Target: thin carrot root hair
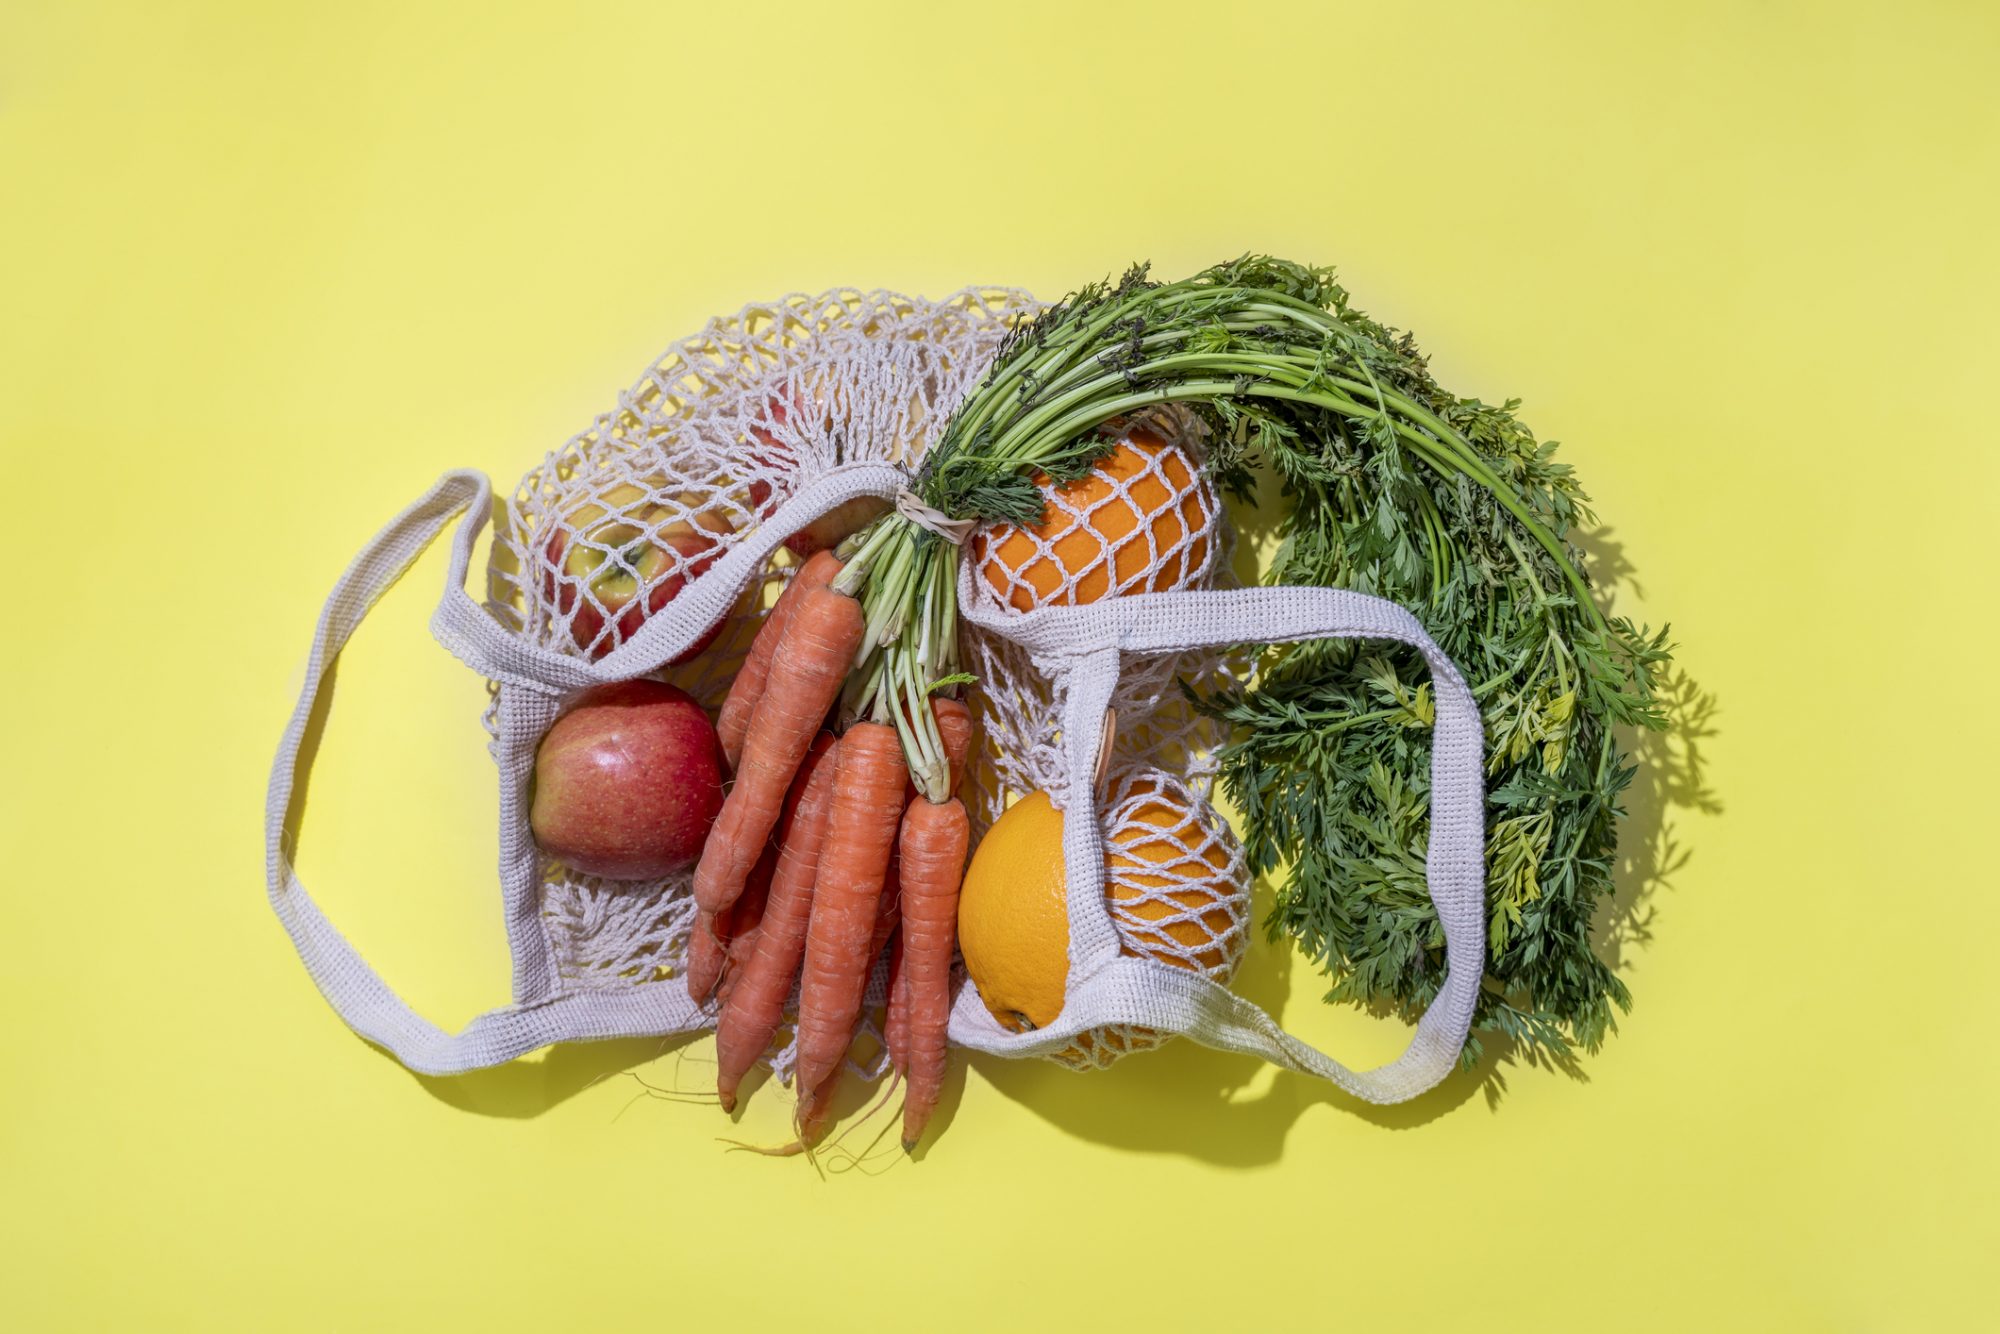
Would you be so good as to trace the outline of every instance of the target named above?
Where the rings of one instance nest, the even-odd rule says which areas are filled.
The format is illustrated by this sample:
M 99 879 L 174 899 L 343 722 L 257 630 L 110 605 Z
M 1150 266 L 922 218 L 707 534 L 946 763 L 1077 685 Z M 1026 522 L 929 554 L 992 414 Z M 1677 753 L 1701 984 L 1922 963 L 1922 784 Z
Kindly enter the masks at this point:
M 688 1057 L 688 1051 L 684 1046 L 676 1053 L 671 1086 L 652 1083 L 634 1069 L 620 1072 L 639 1086 L 641 1092 L 617 1115 L 622 1116 L 624 1112 L 641 1100 L 654 1100 L 686 1105 L 715 1106 L 719 1101 L 713 1093 L 699 1086 L 688 1086 L 682 1078 L 682 1069 Z M 592 1081 L 590 1087 L 610 1076 L 606 1075 Z

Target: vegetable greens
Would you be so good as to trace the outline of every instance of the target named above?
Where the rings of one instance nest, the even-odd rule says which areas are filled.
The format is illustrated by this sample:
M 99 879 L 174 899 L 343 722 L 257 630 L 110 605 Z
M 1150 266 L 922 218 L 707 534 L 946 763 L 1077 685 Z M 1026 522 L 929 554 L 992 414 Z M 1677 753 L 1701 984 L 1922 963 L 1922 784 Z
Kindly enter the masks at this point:
M 1211 427 L 1211 471 L 1234 496 L 1248 498 L 1257 465 L 1272 472 L 1288 502 L 1270 582 L 1351 588 L 1407 606 L 1464 672 L 1482 706 L 1488 754 L 1488 968 L 1464 1060 L 1478 1059 L 1482 1034 L 1502 1033 L 1529 1052 L 1563 1060 L 1599 1044 L 1630 995 L 1589 943 L 1594 912 L 1611 891 L 1620 795 L 1634 775 L 1613 728 L 1665 726 L 1657 690 L 1669 655 L 1665 639 L 1598 610 L 1569 534 L 1591 518 L 1572 473 L 1503 406 L 1455 397 L 1436 384 L 1414 342 L 1355 311 L 1330 271 L 1249 256 L 1175 283 L 1155 284 L 1137 267 L 1119 283 L 1088 286 L 1015 332 L 930 454 L 918 486 L 926 502 L 951 515 L 1032 524 L 1042 504 L 1029 472 L 1080 476 L 1108 445 L 1101 424 L 1154 403 L 1185 403 Z M 1444 977 L 1444 940 L 1424 883 L 1432 696 L 1415 651 L 1376 642 L 1320 641 L 1263 649 L 1250 682 L 1196 699 L 1233 732 L 1221 756 L 1223 789 L 1243 814 L 1251 866 L 1264 874 L 1289 866 L 1269 928 L 1292 936 L 1333 978 L 1328 1000 L 1385 1004 L 1411 1017 L 1435 995 Z

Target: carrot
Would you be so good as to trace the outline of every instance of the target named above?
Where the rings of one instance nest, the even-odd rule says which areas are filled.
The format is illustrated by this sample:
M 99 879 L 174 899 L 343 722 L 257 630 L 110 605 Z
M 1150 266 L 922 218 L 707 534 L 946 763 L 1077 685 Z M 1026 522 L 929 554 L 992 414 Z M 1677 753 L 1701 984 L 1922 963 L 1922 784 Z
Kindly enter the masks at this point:
M 719 925 L 698 916 L 691 930 L 686 952 L 685 973 L 689 993 L 697 1003 L 705 1004 L 711 996 L 723 970 L 725 948 L 720 941 L 715 927 Z
M 788 798 L 776 841 L 780 848 L 753 952 L 734 981 L 721 1013 L 716 1035 L 718 1097 L 725 1110 L 734 1110 L 739 1083 L 768 1047 L 780 1025 L 805 946 L 817 867 L 826 827 L 835 770 L 833 736 L 821 732 L 811 746 Z
M 816 553 L 790 580 L 757 633 L 718 714 L 717 732 L 729 770 L 736 770 L 754 712 L 765 691 L 775 651 L 805 589 L 827 586 L 843 567 L 830 550 Z
M 949 788 L 954 793 L 958 790 L 968 758 L 974 729 L 969 706 L 962 700 L 933 696 L 930 703 L 949 767 Z
M 900 919 L 900 891 L 898 866 L 893 854 L 885 871 L 874 924 L 871 934 L 868 955 L 870 967 L 896 932 Z
M 725 979 L 739 936 L 754 929 L 762 914 L 775 857 L 775 848 L 767 846 L 751 875 L 742 894 L 729 910 L 712 918 L 698 917 L 691 934 L 687 958 L 687 978 L 690 992 L 698 1002 L 707 1002 Z
M 732 911 L 738 920 L 726 946 L 722 974 L 717 995 L 724 1004 L 753 954 L 762 929 L 762 917 L 768 901 L 768 874 L 762 892 L 747 891 Z M 747 927 L 743 925 L 745 904 L 751 905 L 750 920 Z M 753 891 L 757 882 L 753 873 Z M 776 848 L 775 842 L 767 855 Z
M 905 1151 L 914 1150 L 939 1099 L 946 1067 L 949 985 L 959 892 L 969 843 L 969 820 L 963 804 L 955 797 L 940 804 L 921 799 L 910 804 L 902 820 L 898 849 L 903 888 L 903 967 L 908 1013 L 906 1072 L 908 1081 L 902 1140 Z
M 822 1138 L 831 1119 L 835 1093 L 840 1082 L 840 1071 L 838 1067 L 818 1086 L 808 1088 L 800 1084 L 795 1074 L 795 1090 L 799 1090 L 799 1099 L 795 1112 L 795 1126 L 798 1143 L 802 1150 L 809 1150 Z
M 840 741 L 827 831 L 819 862 L 800 989 L 797 1066 L 801 1087 L 814 1090 L 838 1069 L 853 1035 L 872 958 L 868 951 L 902 811 L 907 771 L 898 734 L 892 726 L 864 722 L 851 726 Z
M 735 780 L 708 835 L 694 877 L 694 894 L 701 913 L 710 918 L 733 904 L 781 813 L 784 797 L 811 742 L 845 682 L 865 630 L 860 602 L 829 587 L 806 588 L 773 655 L 764 694 L 752 716 Z
M 889 996 L 885 1023 L 884 1040 L 893 1070 L 900 1075 L 906 1075 L 909 1013 L 906 975 L 903 965 L 903 933 L 899 930 L 892 943 L 889 967 Z
M 894 935 L 889 965 L 889 997 L 884 1023 L 884 1043 L 889 1055 L 891 1067 L 899 1075 L 907 1074 L 909 1019 L 909 994 L 903 962 L 905 934 L 899 929 Z M 963 701 L 934 696 L 931 705 L 949 765 L 951 786 L 955 791 L 961 779 L 972 741 L 973 728 L 970 709 Z M 902 897 L 899 886 L 896 893 L 899 904 Z M 896 863 L 892 863 L 892 875 L 896 874 Z
M 754 935 L 762 917 L 777 855 L 776 845 L 767 845 L 736 904 L 712 920 L 698 917 L 689 942 L 687 971 L 689 990 L 697 1001 L 706 1003 L 715 992 L 718 984 L 725 980 L 732 960 L 740 960 L 744 952 L 738 946 L 744 935 Z
M 871 976 L 875 961 L 888 946 L 891 951 L 886 971 L 892 981 L 897 960 L 901 948 L 900 915 L 901 897 L 897 862 L 893 854 L 886 873 L 868 950 L 868 969 Z M 885 1049 L 888 1043 L 887 1015 L 884 1011 L 882 1034 Z M 891 1065 L 895 1069 L 895 1062 L 892 1054 Z

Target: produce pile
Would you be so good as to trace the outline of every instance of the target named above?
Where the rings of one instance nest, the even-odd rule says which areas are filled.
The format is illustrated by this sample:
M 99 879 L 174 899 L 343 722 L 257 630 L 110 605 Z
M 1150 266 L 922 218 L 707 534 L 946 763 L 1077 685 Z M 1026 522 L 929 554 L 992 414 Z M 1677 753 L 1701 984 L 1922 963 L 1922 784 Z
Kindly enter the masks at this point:
M 788 536 L 781 595 L 737 605 L 757 626 L 715 717 L 677 686 L 644 677 L 586 692 L 547 732 L 536 758 L 530 826 L 545 855 L 576 873 L 618 883 L 691 875 L 694 915 L 675 973 L 716 1009 L 719 1101 L 733 1109 L 749 1070 L 784 1046 L 797 1099 L 798 1148 L 818 1139 L 876 985 L 888 1065 L 902 1085 L 904 1147 L 922 1138 L 942 1086 L 958 965 L 996 1021 L 1015 1032 L 1048 1026 L 1063 1009 L 1068 931 L 1059 793 L 1023 792 L 981 832 L 960 793 L 983 706 L 959 622 L 960 562 L 971 561 L 970 594 L 1018 612 L 1211 585 L 1225 538 L 1217 490 L 1246 499 L 1262 466 L 1288 499 L 1271 580 L 1375 592 L 1411 609 L 1473 683 L 1488 725 L 1489 970 L 1477 1024 L 1556 1051 L 1598 1042 L 1625 990 L 1588 947 L 1591 912 L 1608 890 L 1619 791 L 1631 776 L 1611 728 L 1660 722 L 1652 694 L 1663 642 L 1598 612 L 1567 534 L 1584 513 L 1574 481 L 1510 414 L 1439 391 L 1412 343 L 1354 313 L 1327 272 L 1251 258 L 1164 285 L 1136 270 L 1019 322 L 934 438 L 909 444 L 910 486 L 897 501 L 852 500 Z M 1248 858 L 1197 782 L 1155 769 L 1100 773 L 1108 906 L 1124 950 L 1227 982 L 1244 953 L 1250 871 L 1286 871 L 1270 928 L 1292 935 L 1335 976 L 1334 996 L 1420 1009 L 1443 981 L 1444 942 L 1424 882 L 1430 704 L 1420 659 L 1375 643 L 1327 641 L 1240 651 L 1241 676 L 1183 683 L 1188 700 L 1225 734 L 1220 777 L 1243 817 Z M 732 539 L 775 515 L 797 458 L 793 427 L 841 430 L 844 401 L 836 385 L 773 391 L 736 453 L 751 464 L 702 488 L 641 480 L 546 509 L 530 539 L 535 622 L 580 656 L 608 658 L 713 566 Z M 1150 1030 L 1087 1031 L 1057 1058 L 1092 1065 L 1158 1040 Z M 699 661 L 729 628 L 724 617 L 666 666 Z

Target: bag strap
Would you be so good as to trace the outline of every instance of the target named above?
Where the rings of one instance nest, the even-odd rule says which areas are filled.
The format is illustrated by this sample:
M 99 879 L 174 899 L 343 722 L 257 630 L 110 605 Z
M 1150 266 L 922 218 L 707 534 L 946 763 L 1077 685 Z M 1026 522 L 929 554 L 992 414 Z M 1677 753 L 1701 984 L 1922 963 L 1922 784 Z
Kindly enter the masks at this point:
M 1103 941 L 1081 954 L 1073 941 L 1072 977 L 1081 977 L 1056 1025 L 1026 1036 L 1001 1030 L 967 988 L 953 1016 L 953 1039 L 986 1050 L 1022 1055 L 1060 1051 L 1079 1031 L 1109 1022 L 1169 1027 L 1209 1046 L 1252 1054 L 1335 1083 L 1368 1102 L 1401 1102 L 1428 1090 L 1452 1071 L 1463 1048 L 1485 969 L 1483 725 L 1477 704 L 1457 667 L 1406 609 L 1386 600 L 1345 590 L 1281 586 L 1132 595 L 1077 607 L 1049 607 L 1021 614 L 1000 609 L 976 593 L 967 564 L 961 568 L 960 599 L 967 619 L 1022 644 L 1038 656 L 1069 660 L 1064 742 L 1070 772 L 1086 772 L 1099 744 L 1105 708 L 1116 686 L 1120 653 L 1172 651 L 1243 643 L 1275 643 L 1334 637 L 1390 640 L 1416 647 L 1431 671 L 1435 712 L 1431 769 L 1431 821 L 1426 863 L 1428 889 L 1446 938 L 1447 977 L 1401 1057 L 1375 1070 L 1356 1072 L 1286 1033 L 1261 1009 L 1203 975 L 1120 953 Z M 1077 785 L 1065 814 L 1065 857 L 1095 884 L 1102 884 L 1102 852 L 1094 796 L 1088 783 Z
M 492 504 L 483 474 L 449 474 L 477 478 L 482 493 L 456 536 L 444 593 L 430 623 L 434 636 L 460 660 L 486 678 L 556 696 L 641 675 L 678 656 L 728 613 L 780 544 L 807 523 L 843 503 L 862 496 L 890 497 L 908 482 L 907 474 L 891 463 L 863 461 L 838 465 L 804 481 L 767 517 L 729 544 L 725 553 L 697 577 L 688 580 L 663 613 L 647 617 L 636 633 L 597 662 L 556 652 L 508 632 L 463 589 L 473 549 Z
M 702 1015 L 683 987 L 670 984 L 554 994 L 536 1003 L 506 1007 L 480 1015 L 453 1035 L 417 1015 L 373 970 L 316 906 L 292 867 L 292 798 L 301 773 L 303 740 L 327 687 L 328 669 L 369 611 L 450 522 L 461 515 L 444 596 L 433 624 L 446 623 L 462 638 L 446 647 L 475 651 L 488 663 L 510 670 L 534 659 L 512 655 L 524 649 L 465 594 L 463 584 L 474 542 L 491 509 L 491 488 L 485 475 L 470 470 L 446 473 L 428 492 L 386 525 L 359 553 L 336 584 L 319 617 L 300 695 L 273 762 L 266 807 L 267 885 L 270 902 L 323 996 L 355 1032 L 422 1074 L 451 1074 L 498 1064 L 557 1041 L 673 1033 L 697 1027 Z M 491 673 L 506 683 L 547 690 L 547 681 L 523 674 L 517 683 L 504 671 Z M 461 603 L 479 618 L 468 620 Z

